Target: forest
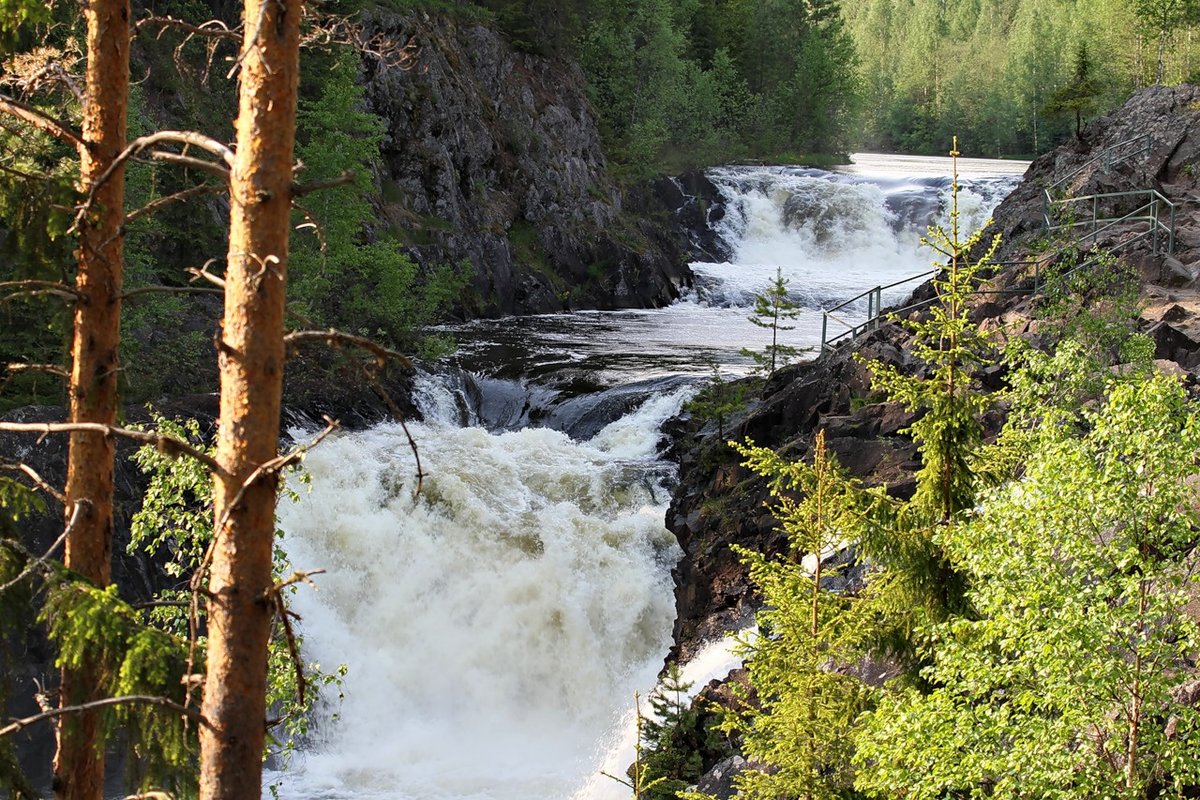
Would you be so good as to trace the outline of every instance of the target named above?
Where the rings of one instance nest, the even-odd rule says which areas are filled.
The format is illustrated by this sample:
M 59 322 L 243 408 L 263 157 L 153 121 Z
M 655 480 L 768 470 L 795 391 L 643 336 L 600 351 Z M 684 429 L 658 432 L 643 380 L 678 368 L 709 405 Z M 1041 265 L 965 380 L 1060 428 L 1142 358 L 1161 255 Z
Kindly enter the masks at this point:
M 128 746 L 137 797 L 258 798 L 265 753 L 285 752 L 304 737 L 315 685 L 337 685 L 338 673 L 305 670 L 287 599 L 311 574 L 280 571 L 274 509 L 284 475 L 322 437 L 279 453 L 285 362 L 303 348 L 329 348 L 299 363 L 319 387 L 351 372 L 378 391 L 389 370 L 448 347 L 425 326 L 476 307 L 469 263 L 419 263 L 420 238 L 454 234 L 436 214 L 408 215 L 418 232 L 375 216 L 405 188 L 385 176 L 386 120 L 366 108 L 365 63 L 406 70 L 416 55 L 408 43 L 365 36 L 361 19 L 380 8 L 345 0 L 305 8 L 298 0 L 222 2 L 90 0 L 82 12 L 72 4 L 0 0 L 0 340 L 2 433 L 68 439 L 62 489 L 19 460 L 0 462 L 0 607 L 15 651 L 34 625 L 47 634 L 61 672 L 57 701 L 0 727 L 0 785 L 21 798 L 38 796 L 17 769 L 11 734 L 59 719 L 53 793 L 69 800 L 101 798 L 106 737 Z M 919 414 L 909 430 L 924 459 L 912 499 L 900 500 L 849 478 L 816 437 L 811 461 L 790 461 L 749 441 L 717 444 L 770 484 L 790 552 L 822 554 L 833 541 L 855 540 L 876 570 L 858 594 L 827 592 L 816 572 L 745 549 L 740 556 L 768 603 L 758 643 L 746 642 L 751 686 L 718 726 L 770 769 L 750 775 L 738 788 L 751 797 L 1189 797 L 1200 782 L 1200 719 L 1176 686 L 1200 641 L 1181 609 L 1194 582 L 1189 558 L 1196 526 L 1189 469 L 1200 441 L 1196 412 L 1180 383 L 1154 373 L 1153 350 L 1123 307 L 1091 325 L 1112 338 L 1100 354 L 1064 330 L 1057 350 L 998 350 L 972 323 L 966 298 L 994 253 L 987 240 L 931 230 L 950 267 L 932 286 L 946 309 L 911 324 L 917 375 L 874 363 L 871 392 Z M 517 51 L 581 75 L 615 185 L 629 192 L 651 177 L 733 161 L 828 164 L 859 148 L 939 154 L 957 133 L 964 154 L 1012 157 L 1045 153 L 1140 87 L 1190 80 L 1200 5 L 1186 0 L 608 0 L 390 0 L 386 12 L 444 15 L 456 25 L 498 28 Z M 130 527 L 134 546 L 157 552 L 179 589 L 135 608 L 112 576 L 116 441 L 134 442 L 151 488 Z M 691 709 L 663 705 L 668 723 L 641 737 L 654 756 L 628 773 L 635 796 L 675 795 L 687 786 L 689 752 L 671 738 L 698 730 Z M 220 389 L 216 440 L 188 421 L 125 425 L 125 405 Z M 991 401 L 975 390 L 975 374 L 999 361 L 1010 375 L 1004 433 L 985 444 L 980 421 Z M 887 693 L 826 667 L 882 652 L 899 664 L 904 680 Z M 58 515 L 63 531 L 46 552 L 30 552 L 17 535 L 31 516 Z M 554 272 L 532 222 L 503 232 L 542 272 Z M 27 421 L 20 409 L 65 404 L 65 422 Z M 513 159 L 543 144 L 507 129 Z M 599 282 L 606 260 L 574 265 Z M 645 233 L 613 223 L 637 250 Z

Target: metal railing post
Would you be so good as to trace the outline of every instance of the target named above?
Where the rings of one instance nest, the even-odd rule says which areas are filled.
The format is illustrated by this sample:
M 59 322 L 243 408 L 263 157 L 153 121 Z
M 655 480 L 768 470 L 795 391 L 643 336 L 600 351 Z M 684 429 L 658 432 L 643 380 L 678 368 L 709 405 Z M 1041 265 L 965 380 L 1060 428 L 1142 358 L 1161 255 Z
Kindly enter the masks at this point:
M 1095 244 L 1097 234 L 1098 222 L 1097 224 L 1098 216 L 1098 202 L 1099 198 L 1097 195 L 1093 195 L 1092 226 L 1092 234 L 1093 244 Z
M 1168 243 L 1168 255 L 1173 255 L 1175 240 L 1176 216 L 1176 206 L 1172 202 L 1170 212 L 1170 225 Z
M 826 350 L 827 336 L 828 316 L 829 316 L 828 312 L 824 310 L 822 320 L 821 345 L 819 355 L 823 357 Z

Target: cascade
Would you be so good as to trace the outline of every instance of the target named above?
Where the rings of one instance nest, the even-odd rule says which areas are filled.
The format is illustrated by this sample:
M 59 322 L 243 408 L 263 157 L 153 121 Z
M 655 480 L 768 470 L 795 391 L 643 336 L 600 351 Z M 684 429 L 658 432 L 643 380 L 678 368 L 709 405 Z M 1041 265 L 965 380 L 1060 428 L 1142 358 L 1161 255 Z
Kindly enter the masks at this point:
M 821 310 L 860 292 L 926 270 L 932 258 L 916 244 L 927 225 L 945 217 L 948 160 L 859 159 L 856 168 L 838 173 L 790 167 L 727 167 L 710 171 L 727 210 L 716 231 L 733 255 L 728 263 L 694 263 L 698 286 L 673 306 L 653 311 L 585 312 L 463 324 L 449 330 L 462 343 L 455 365 L 419 377 L 414 397 L 427 421 L 411 424 L 425 476 L 421 495 L 414 498 L 415 466 L 406 436 L 393 424 L 329 438 L 305 460 L 312 487 L 297 486 L 301 500 L 279 507 L 284 547 L 295 569 L 327 569 L 293 598 L 302 621 L 304 655 L 328 670 L 348 664 L 342 699 L 328 698 L 303 753 L 268 777 L 283 797 L 310 800 L 369 798 L 384 800 L 617 800 L 629 792 L 598 772 L 621 773 L 632 757 L 632 695 L 651 691 L 669 643 L 674 614 L 671 570 L 680 553 L 663 520 L 675 469 L 661 457 L 662 427 L 716 365 L 726 375 L 750 369 L 740 348 L 761 348 L 771 335 L 745 320 L 755 298 L 780 268 L 803 311 L 786 343 L 810 347 L 819 341 Z M 969 160 L 961 160 L 963 228 L 971 231 L 1017 182 L 1011 164 L 969 175 Z M 728 643 L 717 642 L 683 669 L 696 690 L 734 665 Z

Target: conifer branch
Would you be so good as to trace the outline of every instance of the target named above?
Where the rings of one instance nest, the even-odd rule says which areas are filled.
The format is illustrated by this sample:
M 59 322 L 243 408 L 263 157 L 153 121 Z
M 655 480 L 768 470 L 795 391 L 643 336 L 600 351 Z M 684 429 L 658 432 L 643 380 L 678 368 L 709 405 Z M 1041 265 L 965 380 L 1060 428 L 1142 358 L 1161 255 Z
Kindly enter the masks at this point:
M 374 355 L 381 364 L 391 360 L 398 361 L 408 369 L 412 369 L 412 361 L 408 356 L 383 346 L 368 338 L 343 332 L 336 329 L 331 328 L 326 330 L 310 330 L 294 331 L 285 335 L 284 340 L 285 346 L 295 345 L 312 341 L 321 341 L 331 344 L 349 345 L 356 348 L 365 350 Z
M 0 739 L 38 722 L 81 712 L 120 705 L 150 705 L 159 706 L 176 712 L 212 730 L 212 724 L 195 709 L 191 709 L 163 697 L 146 695 L 127 695 L 122 697 L 106 698 L 81 704 L 53 709 L 31 716 L 14 720 L 6 726 L 0 729 Z
M 292 183 L 291 193 L 293 198 L 301 197 L 308 194 L 336 187 L 352 184 L 355 179 L 355 174 L 350 171 L 345 171 L 339 176 L 330 180 L 314 182 L 305 184 Z
M 149 158 L 185 167 L 208 172 L 226 181 L 229 179 L 229 170 L 220 164 L 168 151 L 155 150 L 147 154 Z
M 7 113 L 46 133 L 72 145 L 78 150 L 84 150 L 88 147 L 79 134 L 64 123 L 38 110 L 5 95 L 0 95 L 0 111 Z

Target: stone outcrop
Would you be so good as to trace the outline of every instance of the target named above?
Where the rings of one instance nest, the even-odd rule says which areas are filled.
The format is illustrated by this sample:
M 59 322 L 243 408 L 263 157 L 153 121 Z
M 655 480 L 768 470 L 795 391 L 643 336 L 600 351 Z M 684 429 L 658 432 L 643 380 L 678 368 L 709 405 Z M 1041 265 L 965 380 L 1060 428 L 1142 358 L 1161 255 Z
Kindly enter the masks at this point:
M 379 224 L 394 229 L 422 265 L 471 262 L 476 300 L 467 313 L 473 316 L 558 311 L 566 309 L 650 307 L 669 303 L 690 279 L 678 236 L 652 189 L 624 190 L 612 179 L 578 66 L 516 51 L 500 34 L 465 17 L 414 12 L 407 14 L 378 11 L 365 13 L 365 36 L 407 44 L 417 53 L 411 63 L 392 64 L 385 58 L 364 58 L 368 109 L 387 121 L 387 136 L 382 149 L 382 195 Z

